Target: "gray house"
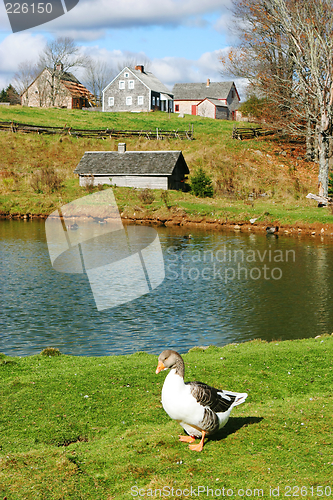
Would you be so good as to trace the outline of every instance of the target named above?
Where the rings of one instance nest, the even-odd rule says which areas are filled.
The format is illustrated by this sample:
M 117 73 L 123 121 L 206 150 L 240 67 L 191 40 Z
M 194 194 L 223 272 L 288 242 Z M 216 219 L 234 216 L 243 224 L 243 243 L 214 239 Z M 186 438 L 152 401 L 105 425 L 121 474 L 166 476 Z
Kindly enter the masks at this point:
M 173 111 L 173 96 L 172 92 L 151 73 L 144 70 L 144 66 L 139 65 L 134 68 L 125 67 L 110 83 L 103 91 L 103 111 L 108 112 L 130 111 L 135 112 L 157 110 L 169 112 Z
M 90 183 L 94 185 L 105 184 L 127 187 L 143 188 L 184 190 L 186 177 L 189 173 L 188 167 L 181 151 L 126 151 L 126 145 L 123 143 L 118 145 L 118 152 L 85 152 L 74 172 L 80 176 L 80 185 L 84 186 Z
M 174 98 L 174 111 L 178 113 L 204 116 L 212 118 L 231 120 L 235 118 L 235 111 L 238 109 L 240 98 L 234 82 L 211 82 L 208 78 L 206 83 L 183 83 L 175 84 L 173 88 Z

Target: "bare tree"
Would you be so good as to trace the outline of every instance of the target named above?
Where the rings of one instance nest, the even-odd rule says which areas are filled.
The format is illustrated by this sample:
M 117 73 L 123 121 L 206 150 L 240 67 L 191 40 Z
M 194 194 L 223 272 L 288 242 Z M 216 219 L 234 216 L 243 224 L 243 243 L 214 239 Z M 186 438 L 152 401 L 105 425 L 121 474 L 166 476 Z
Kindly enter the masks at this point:
M 87 61 L 87 57 L 82 54 L 80 49 L 72 38 L 66 37 L 59 37 L 55 40 L 49 41 L 39 57 L 40 65 L 44 67 L 48 67 L 53 70 L 58 64 L 61 64 L 64 72 L 66 72 L 76 67 L 80 67 L 85 65 Z
M 82 55 L 79 47 L 75 43 L 73 39 L 68 37 L 60 37 L 55 40 L 49 41 L 40 56 L 39 61 L 40 66 L 48 68 L 47 82 L 50 89 L 50 94 L 51 105 L 54 106 L 57 98 L 59 99 L 61 92 L 60 80 L 62 74 L 76 67 L 81 67 L 86 65 L 88 60 L 86 56 Z
M 294 47 L 291 53 L 294 66 L 294 78 L 298 85 L 298 90 L 302 98 L 302 103 L 311 126 L 309 132 L 313 132 L 318 148 L 319 170 L 319 195 L 328 197 L 329 147 L 332 131 L 333 107 L 333 5 L 331 0 L 310 0 L 306 2 L 279 0 L 269 0 L 268 7 L 271 13 L 278 21 L 284 34 Z
M 107 62 L 96 60 L 90 58 L 87 62 L 85 72 L 83 78 L 85 84 L 88 89 L 92 92 L 95 97 L 95 100 L 98 105 L 101 105 L 102 97 L 102 93 L 104 89 L 107 85 L 116 75 L 116 70 L 106 63 Z
M 21 95 L 26 91 L 32 82 L 37 76 L 41 70 L 39 66 L 31 61 L 27 61 L 19 64 L 17 72 L 14 75 L 12 83 L 17 92 Z M 28 105 L 29 96 L 27 92 L 26 99 L 26 104 Z
M 246 78 L 249 82 L 248 95 L 255 95 L 266 99 L 267 105 L 263 110 L 265 119 L 270 119 L 279 128 L 285 123 L 290 123 L 289 111 L 293 97 L 293 67 L 288 48 L 289 41 L 282 35 L 280 27 L 273 16 L 271 16 L 265 7 L 265 0 L 234 0 L 234 13 L 238 35 L 241 41 L 238 47 L 232 48 L 226 56 L 220 59 L 223 65 L 223 71 L 238 77 Z
M 309 0 L 305 2 L 298 0 L 236 0 L 235 14 L 242 23 L 243 34 L 241 47 L 235 53 L 242 64 L 243 76 L 250 76 L 254 85 L 268 100 L 277 100 L 277 106 L 284 117 L 284 124 L 292 131 L 307 137 L 309 148 L 316 144 L 319 164 L 319 195 L 328 196 L 329 143 L 332 138 L 333 106 L 333 9 L 332 0 Z M 235 64 L 232 51 L 229 55 L 229 71 Z

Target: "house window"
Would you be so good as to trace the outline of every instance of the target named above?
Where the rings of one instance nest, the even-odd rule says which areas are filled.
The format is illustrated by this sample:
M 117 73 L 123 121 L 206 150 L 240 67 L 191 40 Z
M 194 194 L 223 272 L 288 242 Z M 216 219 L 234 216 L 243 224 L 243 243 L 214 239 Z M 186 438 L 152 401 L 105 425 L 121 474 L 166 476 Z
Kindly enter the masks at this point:
M 130 89 L 134 89 L 134 80 L 129 80 L 128 83 L 128 88 Z
M 153 96 L 152 99 L 152 105 L 155 106 L 155 96 Z
M 144 103 L 144 97 L 142 96 L 138 96 L 138 105 L 143 105 Z
M 159 105 L 160 100 L 158 96 L 156 100 L 157 101 L 156 103 L 158 107 Z
M 125 81 L 121 81 L 120 79 L 119 84 L 119 89 L 125 89 Z
M 114 106 L 114 97 L 109 97 L 108 100 L 108 106 Z
M 132 96 L 128 96 L 127 98 L 126 96 L 126 105 L 132 105 Z
M 129 77 L 129 73 L 127 71 L 125 74 L 124 72 L 124 77 L 127 78 Z
M 179 104 L 176 104 L 175 107 L 175 112 L 179 112 Z

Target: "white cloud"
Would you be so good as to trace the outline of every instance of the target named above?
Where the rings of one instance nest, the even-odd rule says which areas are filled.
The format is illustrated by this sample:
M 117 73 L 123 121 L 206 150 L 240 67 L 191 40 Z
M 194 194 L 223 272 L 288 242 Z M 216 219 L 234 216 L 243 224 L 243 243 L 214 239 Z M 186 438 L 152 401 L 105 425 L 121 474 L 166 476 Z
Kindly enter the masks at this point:
M 208 78 L 213 82 L 224 81 L 234 81 L 240 95 L 242 101 L 245 99 L 245 88 L 247 84 L 246 80 L 240 78 L 236 79 L 229 75 L 222 75 L 219 58 L 222 53 L 227 51 L 227 49 L 203 53 L 198 60 L 191 60 L 183 58 L 168 57 L 161 59 L 153 59 L 151 66 L 151 71 L 166 85 L 171 89 L 175 83 L 206 82 Z
M 219 57 L 221 50 L 203 53 L 198 60 L 193 60 L 182 58 L 172 57 L 168 57 L 161 59 L 154 59 L 152 62 L 152 70 L 161 81 L 172 87 L 174 83 L 199 82 L 205 82 L 209 78 L 213 81 L 221 81 Z
M 78 29 L 81 33 L 86 30 L 97 33 L 102 29 L 123 28 L 145 26 L 176 26 L 193 24 L 197 26 L 203 26 L 207 23 L 204 18 L 205 15 L 213 12 L 223 12 L 230 4 L 230 0 L 207 0 L 203 3 L 202 0 L 160 0 L 157 5 L 155 0 L 112 0 L 81 0 L 79 4 L 67 14 L 45 25 L 48 29 L 58 32 L 67 32 Z
M 20 32 L 22 33 L 12 34 L 5 38 L 0 44 L 0 50 L 1 72 L 10 73 L 16 71 L 20 63 L 28 61 L 36 61 L 40 52 L 46 42 L 45 38 L 41 35 L 33 35 L 28 32 Z

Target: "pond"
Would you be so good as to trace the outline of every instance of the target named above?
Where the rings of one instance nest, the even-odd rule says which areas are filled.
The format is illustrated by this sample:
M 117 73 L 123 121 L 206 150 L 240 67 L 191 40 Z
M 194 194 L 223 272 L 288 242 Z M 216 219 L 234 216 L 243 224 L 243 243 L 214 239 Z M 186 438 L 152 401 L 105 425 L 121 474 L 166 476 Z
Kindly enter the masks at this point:
M 63 354 L 98 356 L 114 354 L 127 354 L 142 350 L 157 354 L 168 347 L 184 352 L 194 346 L 214 344 L 220 346 L 233 342 L 242 342 L 256 338 L 270 341 L 311 337 L 324 333 L 331 333 L 333 324 L 332 296 L 333 270 L 333 245 L 314 239 L 234 232 L 218 232 L 170 227 L 157 228 L 165 263 L 165 280 L 149 293 L 127 303 L 109 309 L 97 310 L 87 275 L 62 273 L 52 269 L 45 234 L 45 220 L 26 221 L 2 220 L 0 226 L 1 286 L 0 351 L 8 355 L 21 356 L 36 354 L 47 346 L 58 347 Z

